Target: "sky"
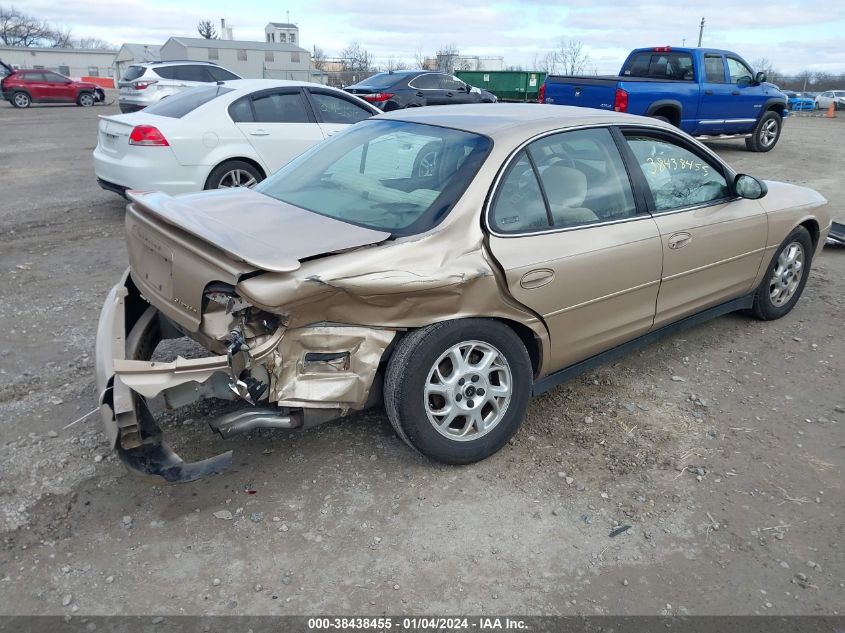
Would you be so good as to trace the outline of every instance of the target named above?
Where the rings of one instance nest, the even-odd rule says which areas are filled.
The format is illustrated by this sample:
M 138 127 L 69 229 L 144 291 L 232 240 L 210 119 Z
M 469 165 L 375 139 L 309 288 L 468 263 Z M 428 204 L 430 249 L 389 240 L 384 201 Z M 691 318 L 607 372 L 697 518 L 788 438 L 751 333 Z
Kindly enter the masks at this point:
M 337 56 L 349 42 L 357 40 L 383 65 L 390 57 L 412 62 L 417 51 L 430 56 L 440 46 L 455 44 L 462 54 L 504 56 L 506 65 L 519 65 L 528 68 L 563 39 L 581 41 L 590 56 L 591 66 L 601 74 L 616 73 L 631 49 L 645 46 L 697 44 L 700 19 L 705 16 L 703 46 L 733 50 L 751 63 L 765 57 L 777 71 L 793 75 L 805 70 L 845 73 L 845 2 L 778 0 L 704 0 L 689 3 L 672 0 L 293 0 L 242 0 L 238 2 L 219 0 L 76 0 L 64 4 L 51 0 L 6 0 L 16 8 L 57 25 L 71 28 L 77 37 L 93 36 L 118 45 L 127 42 L 162 45 L 171 35 L 197 36 L 196 23 L 201 19 L 212 19 L 217 25 L 222 17 L 233 27 L 235 40 L 264 40 L 263 29 L 268 21 L 286 22 L 287 16 L 300 27 L 300 44 L 306 48 L 321 47 L 329 57 Z

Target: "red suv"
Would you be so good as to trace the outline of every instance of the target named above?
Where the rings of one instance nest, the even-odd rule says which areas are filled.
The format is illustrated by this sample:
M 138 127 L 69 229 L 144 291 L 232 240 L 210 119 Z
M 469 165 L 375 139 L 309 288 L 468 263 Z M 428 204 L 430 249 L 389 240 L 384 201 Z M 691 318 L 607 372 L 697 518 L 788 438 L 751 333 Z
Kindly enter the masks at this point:
M 73 103 L 85 107 L 91 106 L 98 102 L 103 102 L 105 97 L 103 89 L 95 84 L 91 83 L 74 81 L 58 73 L 47 70 L 15 70 L 4 64 L 3 65 L 9 74 L 0 80 L 0 90 L 4 99 L 8 101 L 17 108 L 26 108 L 32 103 Z

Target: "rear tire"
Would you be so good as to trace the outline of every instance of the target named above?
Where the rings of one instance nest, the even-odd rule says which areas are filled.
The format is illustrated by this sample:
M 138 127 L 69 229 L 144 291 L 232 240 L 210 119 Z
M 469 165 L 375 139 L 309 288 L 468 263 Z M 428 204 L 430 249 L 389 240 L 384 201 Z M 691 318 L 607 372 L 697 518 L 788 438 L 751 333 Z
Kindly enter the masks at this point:
M 531 391 L 533 369 L 525 346 L 510 328 L 493 319 L 469 318 L 438 323 L 412 331 L 399 340 L 387 366 L 384 387 L 385 408 L 392 425 L 401 439 L 424 455 L 447 464 L 468 464 L 484 459 L 501 449 L 521 425 Z
M 782 128 L 782 119 L 778 113 L 770 110 L 764 113 L 760 119 L 753 132 L 751 137 L 746 139 L 746 146 L 749 151 L 756 152 L 767 152 L 773 149 L 779 140 Z
M 28 108 L 31 103 L 31 98 L 27 93 L 23 92 L 17 92 L 13 94 L 11 101 L 13 106 L 17 108 Z
M 241 160 L 230 160 L 219 165 L 212 171 L 207 180 L 204 189 L 216 189 L 240 187 L 253 187 L 264 179 L 264 175 L 256 167 L 251 164 Z
M 93 106 L 95 102 L 95 98 L 93 93 L 88 92 L 84 92 L 78 95 L 77 104 L 82 107 L 89 107 Z
M 806 228 L 799 226 L 794 229 L 781 244 L 767 268 L 764 276 L 754 295 L 753 303 L 750 313 L 759 320 L 773 320 L 781 318 L 791 311 L 801 296 L 809 274 L 813 252 L 812 238 Z

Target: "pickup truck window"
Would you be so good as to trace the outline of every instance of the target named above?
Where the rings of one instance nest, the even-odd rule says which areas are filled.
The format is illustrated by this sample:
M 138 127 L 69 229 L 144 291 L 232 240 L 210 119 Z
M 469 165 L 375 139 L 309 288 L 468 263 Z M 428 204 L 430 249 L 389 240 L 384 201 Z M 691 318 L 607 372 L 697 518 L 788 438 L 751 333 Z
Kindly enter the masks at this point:
M 682 52 L 665 52 L 641 51 L 630 56 L 622 70 L 622 76 L 650 78 L 656 79 L 693 81 L 694 77 L 692 56 L 688 53 Z
M 665 211 L 715 202 L 729 197 L 729 190 L 726 179 L 712 164 L 697 154 L 668 140 L 636 133 L 638 134 L 626 134 L 626 139 L 640 167 L 653 197 L 655 211 Z
M 751 82 L 753 78 L 753 73 L 744 63 L 734 58 L 728 57 L 727 62 L 730 79 L 732 84 L 737 84 L 741 82 Z
M 705 56 L 704 60 L 706 83 L 725 83 L 724 61 L 721 55 L 715 55 L 709 54 Z

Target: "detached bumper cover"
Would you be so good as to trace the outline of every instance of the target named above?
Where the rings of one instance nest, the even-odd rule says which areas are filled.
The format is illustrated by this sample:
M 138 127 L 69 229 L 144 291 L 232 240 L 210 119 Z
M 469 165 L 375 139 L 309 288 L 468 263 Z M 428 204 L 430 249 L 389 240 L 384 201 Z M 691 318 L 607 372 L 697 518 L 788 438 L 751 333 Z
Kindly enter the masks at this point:
M 116 368 L 119 364 L 144 365 L 148 371 L 133 374 L 161 386 L 177 385 L 193 381 L 201 384 L 213 373 L 226 367 L 225 357 L 221 367 L 211 359 L 196 359 L 204 362 L 200 368 L 194 367 L 191 361 L 160 363 L 161 370 L 155 367 L 156 363 L 134 360 L 147 328 L 157 326 L 157 314 L 153 308 L 143 309 L 144 303 L 132 284 L 127 270 L 120 282 L 109 293 L 101 312 L 97 331 L 95 369 L 101 418 L 109 440 L 123 462 L 129 469 L 143 476 L 170 483 L 193 481 L 210 474 L 221 472 L 232 464 L 232 451 L 202 461 L 190 463 L 184 462 L 163 440 L 163 433 L 148 410 L 144 399 L 126 384 L 135 382 L 132 371 L 124 377 Z M 166 379 L 175 373 L 179 374 L 175 381 Z M 155 395 L 154 389 L 145 389 L 148 395 Z

